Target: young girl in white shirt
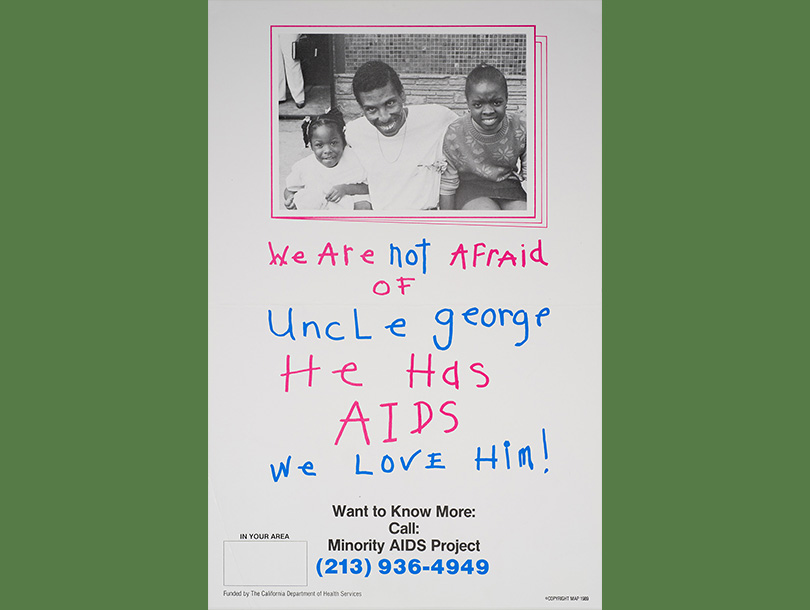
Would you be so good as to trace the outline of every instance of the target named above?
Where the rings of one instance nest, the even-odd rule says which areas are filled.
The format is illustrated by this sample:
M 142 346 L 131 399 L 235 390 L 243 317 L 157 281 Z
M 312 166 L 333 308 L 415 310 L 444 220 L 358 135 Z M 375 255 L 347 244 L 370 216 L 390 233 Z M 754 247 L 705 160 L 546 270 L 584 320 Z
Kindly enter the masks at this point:
M 284 193 L 285 205 L 288 209 L 311 210 L 325 209 L 334 210 L 372 209 L 368 199 L 368 188 L 365 170 L 351 148 L 347 147 L 344 133 L 345 123 L 339 110 L 333 109 L 322 115 L 306 117 L 302 124 L 304 144 L 311 149 L 313 154 L 295 163 L 287 179 Z

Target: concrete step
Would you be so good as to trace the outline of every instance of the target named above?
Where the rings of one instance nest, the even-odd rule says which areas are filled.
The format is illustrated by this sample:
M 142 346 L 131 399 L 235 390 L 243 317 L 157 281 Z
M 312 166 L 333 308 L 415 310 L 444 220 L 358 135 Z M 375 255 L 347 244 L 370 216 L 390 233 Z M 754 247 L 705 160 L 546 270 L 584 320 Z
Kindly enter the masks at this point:
M 310 86 L 305 88 L 305 97 L 306 101 L 305 105 L 302 109 L 297 108 L 291 96 L 285 101 L 278 104 L 279 116 L 280 120 L 302 120 L 306 115 L 322 114 L 326 112 L 330 106 L 330 87 L 327 85 L 320 85 L 316 86 Z

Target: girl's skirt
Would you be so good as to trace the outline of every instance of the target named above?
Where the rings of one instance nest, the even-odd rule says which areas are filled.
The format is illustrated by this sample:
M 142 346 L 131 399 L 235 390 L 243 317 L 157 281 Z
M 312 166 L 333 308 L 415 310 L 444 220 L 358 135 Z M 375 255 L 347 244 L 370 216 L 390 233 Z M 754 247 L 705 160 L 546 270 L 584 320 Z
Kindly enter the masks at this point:
M 459 185 L 455 197 L 455 209 L 460 209 L 471 200 L 481 197 L 512 201 L 527 201 L 527 195 L 520 182 L 517 178 L 496 182 L 484 179 L 473 174 L 459 173 Z

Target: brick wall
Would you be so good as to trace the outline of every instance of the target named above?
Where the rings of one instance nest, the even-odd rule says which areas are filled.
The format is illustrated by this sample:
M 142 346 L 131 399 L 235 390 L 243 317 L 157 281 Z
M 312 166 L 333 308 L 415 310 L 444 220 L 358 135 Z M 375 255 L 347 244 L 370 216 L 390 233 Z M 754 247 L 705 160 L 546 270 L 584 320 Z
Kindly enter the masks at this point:
M 405 90 L 408 105 L 432 103 L 441 104 L 455 111 L 460 116 L 467 112 L 465 96 L 465 76 L 457 75 L 410 74 L 398 74 Z M 353 74 L 335 74 L 335 92 L 337 104 L 347 121 L 359 117 L 362 113 L 353 96 L 351 85 Z M 507 76 L 507 84 L 509 95 L 507 111 L 516 112 L 526 115 L 526 78 L 521 76 L 515 77 Z
M 398 73 L 466 75 L 476 65 L 484 62 L 494 66 L 505 74 L 526 76 L 526 34 L 388 34 L 380 33 L 375 34 L 346 34 L 337 42 L 345 47 L 345 72 L 355 72 L 360 65 L 370 60 L 381 60 L 392 66 Z

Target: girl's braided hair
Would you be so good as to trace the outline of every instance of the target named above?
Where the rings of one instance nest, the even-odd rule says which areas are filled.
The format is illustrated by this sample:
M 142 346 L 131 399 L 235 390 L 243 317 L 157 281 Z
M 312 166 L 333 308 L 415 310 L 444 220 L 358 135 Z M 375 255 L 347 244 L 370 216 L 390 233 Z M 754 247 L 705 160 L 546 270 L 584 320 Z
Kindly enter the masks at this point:
M 344 134 L 345 124 L 342 114 L 338 108 L 330 109 L 325 114 L 317 115 L 310 115 L 305 117 L 301 125 L 305 147 L 309 147 L 312 132 L 316 127 L 331 124 L 335 126 L 340 136 L 344 146 L 346 145 L 345 132 Z
M 484 81 L 492 82 L 501 86 L 508 98 L 508 89 L 506 79 L 502 72 L 493 66 L 483 63 L 473 68 L 466 78 L 465 87 L 465 95 L 469 97 L 473 87 Z

